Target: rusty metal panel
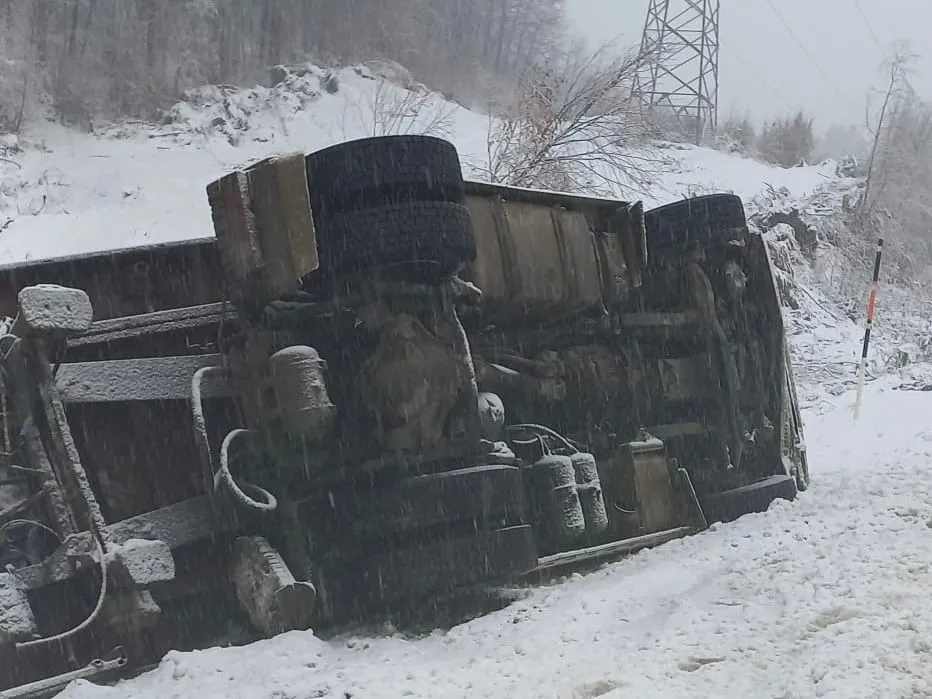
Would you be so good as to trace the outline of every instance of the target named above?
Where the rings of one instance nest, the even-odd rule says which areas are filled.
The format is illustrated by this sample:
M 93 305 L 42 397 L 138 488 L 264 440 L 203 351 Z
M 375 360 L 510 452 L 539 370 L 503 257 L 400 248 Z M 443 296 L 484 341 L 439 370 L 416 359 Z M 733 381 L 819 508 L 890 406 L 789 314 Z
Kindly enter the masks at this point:
M 507 224 L 507 236 L 514 249 L 514 260 L 509 262 L 514 265 L 520 284 L 517 296 L 513 301 L 531 308 L 546 305 L 560 307 L 568 301 L 558 231 L 550 208 L 506 201 L 503 205 Z
M 594 307 L 602 304 L 603 285 L 598 256 L 594 238 L 585 215 L 577 212 L 555 210 L 553 214 L 557 224 L 558 234 L 562 244 L 564 256 L 564 282 L 571 291 L 570 306 L 573 310 Z
M 481 289 L 487 303 L 500 304 L 508 300 L 509 289 L 506 274 L 506 257 L 501 247 L 498 211 L 501 207 L 499 199 L 471 196 L 466 198 L 466 205 L 469 211 L 476 240 L 477 255 L 476 260 L 467 267 L 466 277 Z
M 477 260 L 468 268 L 468 277 L 483 290 L 485 308 L 491 320 L 498 321 L 555 319 L 602 306 L 602 276 L 594 240 L 585 214 L 536 203 L 503 200 L 496 197 L 469 197 L 467 201 L 477 240 Z

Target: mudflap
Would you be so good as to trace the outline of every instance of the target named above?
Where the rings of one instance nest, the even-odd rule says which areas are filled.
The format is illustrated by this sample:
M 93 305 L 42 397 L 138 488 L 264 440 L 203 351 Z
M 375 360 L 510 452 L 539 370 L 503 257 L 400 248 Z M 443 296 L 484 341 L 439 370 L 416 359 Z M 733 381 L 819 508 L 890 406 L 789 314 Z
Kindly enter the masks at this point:
M 798 491 L 794 476 L 787 474 L 777 474 L 743 486 L 706 496 L 702 504 L 702 508 L 708 522 L 730 522 L 746 514 L 766 511 L 774 500 L 781 499 L 792 501 L 796 498 Z
M 361 552 L 359 559 L 338 564 L 334 561 L 325 567 L 335 584 L 325 593 L 332 599 L 331 622 L 339 624 L 348 621 L 438 598 L 470 585 L 503 583 L 516 577 L 536 564 L 538 560 L 533 530 L 529 525 L 519 525 L 400 548 L 388 549 L 381 553 Z

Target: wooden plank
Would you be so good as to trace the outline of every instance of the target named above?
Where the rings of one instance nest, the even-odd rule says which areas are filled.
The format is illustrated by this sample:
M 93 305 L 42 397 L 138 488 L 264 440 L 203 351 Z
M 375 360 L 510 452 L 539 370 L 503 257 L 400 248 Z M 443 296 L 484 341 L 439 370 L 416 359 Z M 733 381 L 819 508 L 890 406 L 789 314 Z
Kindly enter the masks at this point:
M 253 272 L 261 267 L 262 256 L 256 228 L 255 217 L 249 206 L 248 184 L 245 173 L 237 170 L 207 185 L 207 191 L 214 229 L 224 266 L 237 280 L 244 280 Z
M 283 156 L 263 159 L 243 171 L 233 172 L 210 184 L 207 189 L 217 241 L 229 289 L 235 300 L 240 303 L 268 301 L 295 290 L 299 279 L 318 268 L 316 236 L 309 200 L 304 155 L 297 153 Z
M 295 288 L 296 280 L 317 269 L 319 264 L 315 229 L 309 201 L 305 159 L 303 154 L 295 153 L 262 161 L 246 170 L 250 193 L 251 205 L 255 213 L 258 236 L 263 253 L 264 273 L 271 292 L 285 293 Z
M 679 527 L 672 529 L 577 550 L 550 555 L 540 558 L 536 567 L 523 575 L 527 576 L 552 571 L 559 568 L 618 557 L 638 551 L 642 549 L 660 545 L 696 532 L 694 527 Z
M 217 354 L 101 361 L 66 364 L 61 365 L 56 378 L 57 387 L 64 403 L 89 403 L 164 400 L 188 400 L 190 396 L 192 375 L 201 367 L 221 366 L 221 355 Z M 204 378 L 203 398 L 226 397 L 234 395 L 234 389 L 227 380 L 219 377 Z

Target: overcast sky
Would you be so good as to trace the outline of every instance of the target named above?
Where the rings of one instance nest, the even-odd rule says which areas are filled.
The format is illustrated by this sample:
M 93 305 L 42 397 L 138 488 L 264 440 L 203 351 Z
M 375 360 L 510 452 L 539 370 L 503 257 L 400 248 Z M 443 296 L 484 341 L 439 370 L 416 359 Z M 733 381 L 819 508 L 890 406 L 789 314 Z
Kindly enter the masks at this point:
M 889 51 L 890 42 L 906 39 L 918 55 L 913 83 L 923 95 L 932 97 L 932 0 L 858 0 L 867 20 L 858 12 L 855 0 L 721 0 L 720 37 L 720 115 L 749 111 L 758 119 L 803 106 L 818 119 L 818 127 L 824 128 L 832 122 L 863 124 L 867 86 L 880 84 L 879 67 Z M 650 0 L 567 0 L 570 16 L 577 29 L 596 44 L 619 37 L 624 45 L 638 44 Z M 771 2 L 792 30 L 792 35 L 771 8 Z

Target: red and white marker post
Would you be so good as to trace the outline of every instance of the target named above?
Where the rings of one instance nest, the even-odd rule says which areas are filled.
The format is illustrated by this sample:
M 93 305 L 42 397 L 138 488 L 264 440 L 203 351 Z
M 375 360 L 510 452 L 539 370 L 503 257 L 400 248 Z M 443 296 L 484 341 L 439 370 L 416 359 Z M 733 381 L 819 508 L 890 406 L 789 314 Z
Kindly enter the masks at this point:
M 866 363 L 875 309 L 880 267 L 883 249 L 883 238 L 879 238 L 877 243 L 874 268 L 867 310 L 867 316 L 861 356 L 858 368 L 858 377 L 856 399 L 853 408 L 854 420 L 858 420 L 863 389 L 865 381 Z

